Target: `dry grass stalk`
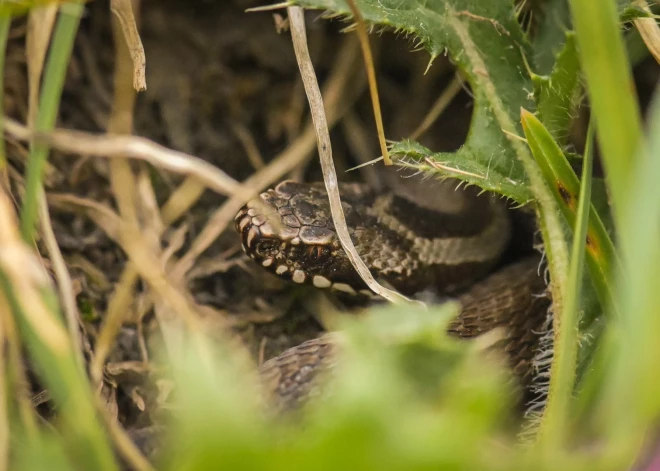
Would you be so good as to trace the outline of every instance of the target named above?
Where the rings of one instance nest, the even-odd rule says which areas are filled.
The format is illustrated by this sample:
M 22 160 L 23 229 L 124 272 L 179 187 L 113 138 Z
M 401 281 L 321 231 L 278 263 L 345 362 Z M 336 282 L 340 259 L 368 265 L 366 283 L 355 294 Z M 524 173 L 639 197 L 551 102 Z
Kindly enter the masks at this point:
M 64 152 L 94 156 L 114 158 L 119 155 L 146 161 L 153 165 L 178 174 L 193 176 L 211 190 L 224 195 L 231 195 L 239 188 L 240 184 L 220 169 L 197 157 L 185 153 L 172 150 L 157 144 L 150 140 L 135 136 L 96 135 L 84 132 L 59 129 L 48 133 L 38 132 L 33 132 L 27 127 L 8 117 L 4 117 L 5 123 L 5 131 L 16 139 L 23 141 L 34 140 L 48 145 Z
M 327 190 L 334 224 L 339 239 L 353 266 L 370 289 L 384 298 L 392 302 L 408 301 L 407 298 L 378 284 L 360 257 L 352 243 L 341 204 L 336 173 L 334 167 L 329 132 L 322 99 L 307 46 L 303 10 L 299 7 L 288 7 L 288 11 L 294 48 L 299 67 L 307 95 L 318 140 L 318 150 L 324 177 L 325 186 Z
M 454 77 L 434 103 L 420 124 L 413 132 L 410 136 L 411 139 L 416 139 L 427 131 L 429 128 L 437 119 L 456 96 L 463 89 L 462 81 L 458 75 L 455 75 Z
M 660 29 L 656 21 L 655 17 L 650 18 L 638 18 L 633 21 L 648 49 L 659 64 L 660 62 Z M 634 5 L 648 13 L 652 14 L 650 9 L 646 0 L 634 0 Z
M 54 4 L 30 10 L 26 38 L 26 56 L 28 72 L 28 126 L 35 127 L 39 105 L 40 86 L 43 69 L 50 42 L 51 35 L 58 12 L 58 5 Z M 50 259 L 57 282 L 57 288 L 67 322 L 70 337 L 75 347 L 76 358 L 81 368 L 84 364 L 82 342 L 79 328 L 81 321 L 77 308 L 70 275 L 63 257 L 56 241 L 42 187 L 40 184 L 38 200 L 39 221 L 47 252 Z
M 111 0 L 110 9 L 120 23 L 122 32 L 132 60 L 133 68 L 133 88 L 137 91 L 145 91 L 147 87 L 145 70 L 146 66 L 146 58 L 141 39 L 138 32 L 137 25 L 132 6 L 131 0 Z
M 392 165 L 392 161 L 390 157 L 384 133 L 384 127 L 383 123 L 378 90 L 372 53 L 370 48 L 368 35 L 366 25 L 360 11 L 357 7 L 354 0 L 347 0 L 347 3 L 355 19 L 357 32 L 360 42 L 368 78 L 369 86 L 377 132 L 382 155 L 385 165 Z

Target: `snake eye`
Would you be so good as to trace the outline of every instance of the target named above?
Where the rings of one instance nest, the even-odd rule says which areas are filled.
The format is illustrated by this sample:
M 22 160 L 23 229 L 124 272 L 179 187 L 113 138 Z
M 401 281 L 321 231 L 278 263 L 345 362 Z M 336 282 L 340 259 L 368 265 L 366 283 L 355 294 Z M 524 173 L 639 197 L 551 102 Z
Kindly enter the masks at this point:
M 330 254 L 330 250 L 326 247 L 318 245 L 314 245 L 306 248 L 306 255 L 308 259 L 315 260 L 319 260 L 328 257 Z

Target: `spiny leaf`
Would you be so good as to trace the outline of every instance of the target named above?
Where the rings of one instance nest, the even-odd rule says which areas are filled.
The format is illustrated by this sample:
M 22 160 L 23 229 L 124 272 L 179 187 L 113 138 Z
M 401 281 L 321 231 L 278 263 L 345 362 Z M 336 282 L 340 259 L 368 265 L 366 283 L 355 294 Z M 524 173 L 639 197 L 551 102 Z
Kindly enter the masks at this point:
M 579 80 L 579 66 L 574 33 L 567 33 L 562 51 L 558 54 L 551 74 L 547 76 L 532 74 L 532 79 L 534 83 L 538 104 L 539 117 L 553 136 L 560 144 L 565 142 L 573 115 L 578 104 Z

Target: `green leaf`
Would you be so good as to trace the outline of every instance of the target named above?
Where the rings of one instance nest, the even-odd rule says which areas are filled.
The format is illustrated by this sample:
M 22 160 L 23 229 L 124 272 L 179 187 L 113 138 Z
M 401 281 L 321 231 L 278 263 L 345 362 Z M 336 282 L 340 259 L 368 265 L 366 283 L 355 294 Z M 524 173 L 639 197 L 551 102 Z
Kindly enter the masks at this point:
M 578 196 L 580 188 L 580 182 L 564 156 L 559 146 L 554 140 L 549 132 L 537 118 L 529 112 L 523 111 L 523 126 L 528 143 L 559 208 L 570 227 L 575 227 Z M 613 268 L 617 263 L 616 255 L 613 243 L 593 205 L 590 205 L 589 225 L 587 231 L 588 244 L 587 249 L 589 271 L 601 304 L 606 309 L 614 308 L 612 302 L 613 290 Z
M 550 74 L 554 66 L 557 56 L 564 46 L 567 31 L 571 29 L 570 24 L 571 24 L 567 0 L 547 0 L 541 3 L 533 4 L 532 9 L 533 20 L 538 21 L 538 30 L 532 39 L 534 64 L 536 72 L 541 75 L 546 75 Z
M 623 315 L 618 318 L 610 331 L 613 340 L 610 353 L 613 359 L 607 380 L 610 385 L 604 406 L 606 424 L 611 445 L 625 443 L 633 446 L 645 439 L 645 432 L 660 418 L 660 383 L 655 374 L 650 374 L 660 357 L 660 344 L 657 340 L 657 334 L 660 330 L 660 290 L 657 283 L 660 277 L 660 187 L 657 182 L 660 171 L 660 88 L 656 88 L 649 129 L 649 143 L 636 157 L 631 179 L 636 183 L 630 187 L 626 206 L 622 207 L 622 223 L 619 229 L 619 246 L 624 270 L 618 274 L 618 299 Z
M 494 434 L 511 442 L 515 439 L 508 425 L 508 401 L 513 396 L 496 359 L 479 349 L 479 342 L 463 342 L 446 335 L 446 325 L 457 312 L 453 304 L 429 310 L 418 307 L 389 306 L 370 312 L 366 317 L 348 317 L 341 322 L 343 337 L 329 396 L 322 401 L 310 404 L 298 422 L 292 424 L 289 417 L 268 417 L 255 407 L 255 390 L 248 380 L 250 376 L 236 360 L 236 352 L 215 352 L 210 363 L 198 357 L 193 348 L 184 349 L 181 357 L 174 359 L 174 376 L 177 386 L 176 422 L 172 426 L 167 454 L 160 469 L 185 470 L 226 469 L 261 469 L 276 470 L 299 469 L 367 469 L 395 470 L 422 469 L 454 469 L 458 462 L 462 469 L 510 469 L 509 462 L 521 459 L 504 452 L 491 440 Z M 475 448 L 484 452 L 474 453 Z
M 465 147 L 456 152 L 435 153 L 417 142 L 405 139 L 394 144 L 391 149 L 391 155 L 396 156 L 402 156 L 396 161 L 399 165 L 413 167 L 426 173 L 440 172 L 444 176 L 457 178 L 485 189 L 509 196 L 516 195 L 515 200 L 522 204 L 530 202 L 533 195 L 524 182 L 518 179 L 511 178 L 500 172 L 491 170 L 489 162 L 476 158 Z M 516 172 L 520 172 L 519 165 L 512 165 Z
M 577 363 L 579 351 L 578 328 L 578 312 L 582 290 L 584 255 L 586 245 L 591 196 L 593 157 L 593 131 L 590 127 L 587 137 L 587 146 L 585 150 L 585 164 L 583 168 L 577 213 L 573 230 L 574 234 L 565 300 L 562 311 L 559 315 L 554 317 L 555 340 L 555 352 L 551 372 L 551 381 L 546 409 L 540 435 L 540 443 L 551 448 L 568 444 L 570 439 L 564 435 L 567 428 L 576 378 Z
M 506 1 L 470 2 L 451 0 L 430 2 L 417 0 L 357 0 L 356 4 L 367 22 L 389 27 L 396 31 L 412 35 L 429 53 L 433 59 L 446 51 L 469 82 L 474 96 L 474 109 L 471 127 L 465 144 L 455 153 L 434 153 L 416 144 L 405 142 L 394 144 L 391 153 L 408 155 L 407 165 L 420 166 L 432 173 L 457 177 L 486 189 L 501 193 L 521 203 L 529 202 L 533 197 L 526 184 L 527 178 L 521 162 L 516 156 L 515 147 L 503 131 L 516 134 L 520 133 L 518 111 L 522 107 L 534 109 L 533 86 L 527 71 L 525 56 L 529 55 L 530 47 L 515 17 L 512 4 Z M 343 0 L 292 0 L 291 4 L 327 10 L 334 15 L 349 16 L 349 9 Z
M 632 21 L 639 18 L 648 18 L 653 16 L 641 8 L 637 6 L 628 6 L 619 12 L 619 20 L 622 22 L 627 22 Z

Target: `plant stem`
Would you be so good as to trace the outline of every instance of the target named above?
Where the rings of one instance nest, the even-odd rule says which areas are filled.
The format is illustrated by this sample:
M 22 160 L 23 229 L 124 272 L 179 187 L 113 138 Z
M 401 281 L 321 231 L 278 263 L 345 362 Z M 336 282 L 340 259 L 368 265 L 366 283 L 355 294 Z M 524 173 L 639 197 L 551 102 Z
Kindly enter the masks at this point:
M 39 108 L 35 124 L 35 131 L 47 131 L 53 129 L 57 116 L 62 92 L 67 69 L 80 19 L 83 9 L 83 3 L 73 2 L 61 6 L 44 74 L 43 85 L 40 96 Z M 49 151 L 48 146 L 42 144 L 34 143 L 31 147 L 26 170 L 26 180 L 25 195 L 20 217 L 20 226 L 23 239 L 28 243 L 32 243 L 36 223 L 38 216 L 38 193 L 41 185 L 43 170 Z

